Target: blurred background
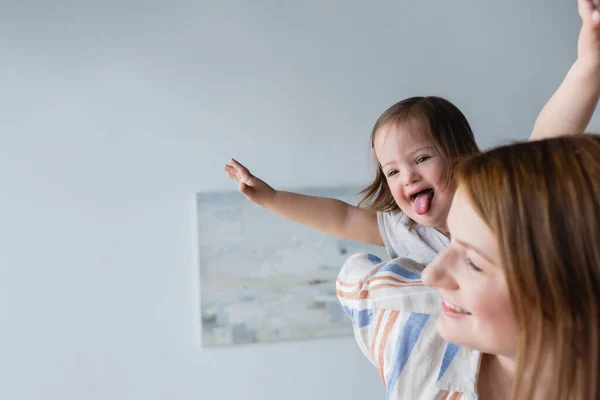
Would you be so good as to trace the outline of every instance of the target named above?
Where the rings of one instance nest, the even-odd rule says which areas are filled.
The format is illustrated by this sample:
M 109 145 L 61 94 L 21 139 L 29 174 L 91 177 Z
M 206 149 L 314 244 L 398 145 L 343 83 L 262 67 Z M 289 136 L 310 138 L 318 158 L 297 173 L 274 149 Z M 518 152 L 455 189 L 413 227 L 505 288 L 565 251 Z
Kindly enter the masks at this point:
M 0 398 L 14 400 L 179 399 L 341 400 L 384 399 L 385 392 L 377 374 L 350 337 L 205 349 L 201 347 L 195 203 L 195 192 L 235 190 L 236 184 L 226 178 L 221 166 L 234 156 L 276 188 L 367 184 L 373 172 L 368 142 L 371 126 L 388 106 L 411 95 L 438 95 L 450 99 L 467 115 L 482 148 L 528 137 L 537 115 L 574 62 L 580 21 L 575 0 L 550 2 L 543 0 L 379 1 L 203 1 L 180 0 L 30 1 L 4 0 L 0 6 L 0 339 Z

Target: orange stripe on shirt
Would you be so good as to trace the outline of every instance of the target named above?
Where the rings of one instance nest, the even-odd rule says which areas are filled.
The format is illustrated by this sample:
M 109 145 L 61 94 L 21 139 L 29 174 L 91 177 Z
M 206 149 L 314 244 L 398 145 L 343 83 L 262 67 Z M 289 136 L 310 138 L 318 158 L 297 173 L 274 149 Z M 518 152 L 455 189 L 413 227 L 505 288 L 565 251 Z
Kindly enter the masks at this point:
M 384 369 L 384 351 L 391 331 L 399 315 L 399 311 L 392 311 L 385 326 L 380 342 L 379 349 L 379 358 L 378 362 L 377 367 L 381 375 L 382 381 L 387 385 L 385 380 Z
M 336 294 L 337 292 L 338 297 L 351 300 L 360 300 L 369 298 L 369 293 L 371 293 L 367 290 L 366 290 L 359 292 L 345 292 L 341 291 L 338 289 L 336 289 Z
M 420 283 L 407 283 L 393 284 L 381 284 L 375 285 L 371 287 L 367 290 L 363 290 L 359 292 L 344 292 L 337 288 L 336 287 L 336 292 L 339 297 L 344 299 L 355 300 L 361 300 L 365 299 L 370 298 L 370 292 L 375 291 L 380 289 L 391 288 L 399 288 L 413 286 L 424 286 Z
M 337 279 L 337 285 L 343 287 L 353 287 L 359 285 L 357 286 L 361 287 L 363 286 L 363 282 L 364 281 L 360 280 L 354 283 L 347 283 L 339 279 Z
M 379 315 L 375 329 L 372 342 L 371 345 L 371 356 L 374 363 L 376 362 L 375 355 L 375 350 L 377 342 L 377 338 L 379 334 L 379 331 L 381 327 L 382 320 L 385 314 L 385 312 L 380 312 Z M 385 385 L 384 375 L 383 377 L 383 373 L 380 369 L 380 374 L 383 382 Z M 379 370 L 379 366 L 377 365 L 378 370 Z
M 444 390 L 442 397 L 441 397 L 437 400 L 457 400 L 461 399 L 464 393 L 463 392 L 445 391 Z

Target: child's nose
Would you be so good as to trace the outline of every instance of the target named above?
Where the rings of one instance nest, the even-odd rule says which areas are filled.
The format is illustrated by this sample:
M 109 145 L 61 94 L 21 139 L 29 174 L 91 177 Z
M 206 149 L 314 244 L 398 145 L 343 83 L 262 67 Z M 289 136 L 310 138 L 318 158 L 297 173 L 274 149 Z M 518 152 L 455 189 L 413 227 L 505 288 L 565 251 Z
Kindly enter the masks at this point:
M 417 182 L 418 180 L 418 175 L 411 169 L 407 169 L 403 171 L 402 180 L 403 185 L 407 186 Z

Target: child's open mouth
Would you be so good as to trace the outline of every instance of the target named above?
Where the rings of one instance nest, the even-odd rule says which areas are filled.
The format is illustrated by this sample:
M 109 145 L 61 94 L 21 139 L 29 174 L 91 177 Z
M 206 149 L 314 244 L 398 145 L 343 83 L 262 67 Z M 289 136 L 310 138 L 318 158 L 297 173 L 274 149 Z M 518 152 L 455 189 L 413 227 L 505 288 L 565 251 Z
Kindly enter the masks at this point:
M 425 189 L 416 193 L 411 196 L 411 200 L 414 212 L 418 215 L 423 215 L 429 211 L 431 205 L 431 201 L 434 196 L 434 190 L 431 188 Z

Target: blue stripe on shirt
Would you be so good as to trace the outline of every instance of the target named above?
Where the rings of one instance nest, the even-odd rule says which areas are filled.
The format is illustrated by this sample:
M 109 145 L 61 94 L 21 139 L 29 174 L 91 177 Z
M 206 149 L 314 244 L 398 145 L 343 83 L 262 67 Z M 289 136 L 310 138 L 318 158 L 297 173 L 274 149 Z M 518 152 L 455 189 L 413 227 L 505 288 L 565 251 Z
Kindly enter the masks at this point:
M 389 263 L 379 270 L 378 273 L 385 272 L 391 272 L 400 276 L 407 279 L 414 280 L 421 280 L 421 275 L 412 272 L 405 269 L 398 265 L 393 263 Z
M 368 256 L 369 261 L 370 261 L 374 264 L 378 264 L 382 262 L 381 258 L 380 258 L 375 255 L 369 253 Z
M 446 347 L 438 377 L 437 381 L 439 381 L 442 377 L 448 368 L 454 358 L 462 346 L 452 343 L 448 342 Z
M 430 316 L 425 314 L 412 313 L 403 327 L 396 344 L 395 364 L 386 378 L 387 391 L 386 389 L 386 398 L 391 400 L 394 387 L 398 378 L 402 372 L 421 333 Z
M 371 309 L 366 309 L 360 310 L 349 308 L 351 307 L 344 306 L 344 310 L 351 320 L 354 325 L 360 328 L 371 324 L 372 320 L 373 310 Z

